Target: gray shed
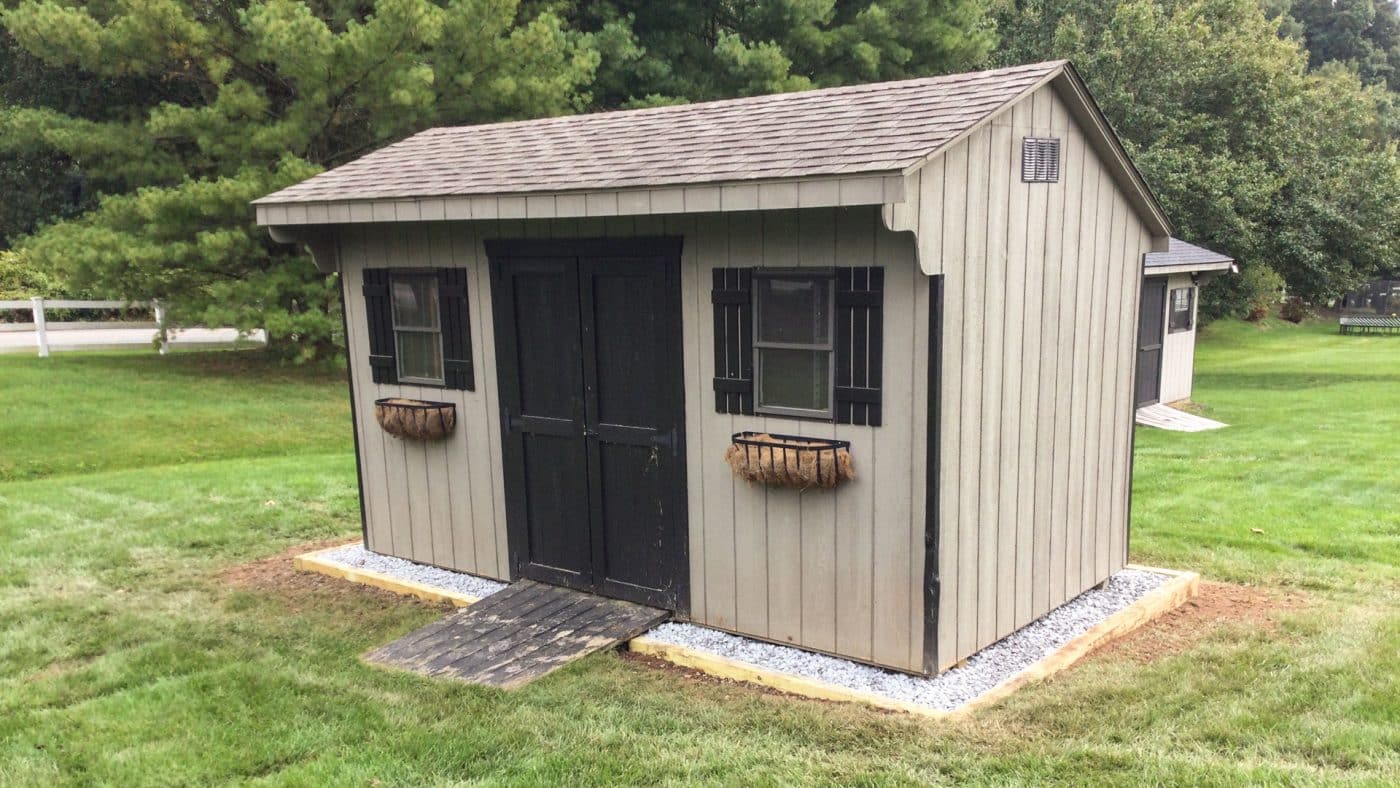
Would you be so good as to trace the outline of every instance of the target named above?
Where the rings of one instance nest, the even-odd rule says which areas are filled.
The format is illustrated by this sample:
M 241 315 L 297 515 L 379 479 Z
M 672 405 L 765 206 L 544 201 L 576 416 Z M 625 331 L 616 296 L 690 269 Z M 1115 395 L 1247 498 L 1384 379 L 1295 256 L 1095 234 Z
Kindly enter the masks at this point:
M 366 545 L 370 550 L 499 579 L 532 578 L 668 608 L 682 620 L 919 674 L 945 669 L 1107 578 L 1126 562 L 1138 303 L 1144 254 L 1167 249 L 1170 224 L 1069 63 L 1051 62 L 984 72 L 680 106 L 427 131 L 256 201 L 256 218 L 280 241 L 303 244 L 343 282 Z M 428 412 L 386 402 L 384 413 L 452 414 L 456 424 L 437 441 L 394 438 L 376 420 L 376 403 L 395 398 L 441 404 Z M 839 455 L 852 459 L 856 478 L 831 477 Z M 745 461 L 755 481 L 738 478 L 725 457 Z
M 1144 275 L 1139 328 L 1139 362 L 1136 402 L 1139 407 L 1160 402 L 1167 403 L 1191 399 L 1197 323 L 1199 287 L 1215 276 L 1238 271 L 1234 258 L 1171 237 L 1166 251 L 1147 253 L 1144 260 Z

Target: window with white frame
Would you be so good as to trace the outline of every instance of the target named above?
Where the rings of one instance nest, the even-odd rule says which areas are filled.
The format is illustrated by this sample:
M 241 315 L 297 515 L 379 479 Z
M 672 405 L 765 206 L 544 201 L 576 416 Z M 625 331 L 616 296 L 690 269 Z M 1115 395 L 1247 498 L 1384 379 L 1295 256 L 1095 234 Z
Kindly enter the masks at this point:
M 394 274 L 391 281 L 392 314 L 399 382 L 444 385 L 442 334 L 440 320 L 438 277 L 431 273 L 421 274 Z
M 1170 295 L 1169 331 L 1173 332 L 1190 331 L 1193 325 L 1194 287 L 1174 288 Z
M 754 341 L 757 412 L 779 415 L 829 418 L 833 415 L 834 277 L 830 272 L 815 273 L 782 269 L 760 269 L 754 273 Z

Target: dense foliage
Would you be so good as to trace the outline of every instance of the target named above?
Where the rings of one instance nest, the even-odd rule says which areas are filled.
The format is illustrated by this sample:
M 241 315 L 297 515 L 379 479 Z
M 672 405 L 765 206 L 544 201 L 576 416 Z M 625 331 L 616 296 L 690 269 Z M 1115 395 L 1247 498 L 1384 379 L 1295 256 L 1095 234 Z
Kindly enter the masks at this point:
M 759 0 L 755 2 L 697 2 L 693 0 L 574 0 L 560 9 L 577 29 L 593 33 L 603 59 L 592 87 L 596 105 L 603 107 L 630 106 L 732 97 L 912 77 L 962 70 L 983 61 L 995 39 L 981 0 Z
M 77 218 L 48 225 L 26 243 L 26 254 L 37 265 L 69 270 L 75 280 L 111 297 L 164 299 L 172 321 L 266 327 L 276 347 L 288 355 L 310 358 L 333 353 L 340 317 L 334 312 L 335 288 L 300 252 L 273 243 L 252 225 L 249 200 L 429 125 L 570 112 L 582 108 L 599 57 L 583 38 L 565 31 L 562 19 L 546 11 L 521 19 L 511 0 L 379 0 L 371 5 L 347 0 L 218 0 L 193 4 L 177 0 L 93 0 L 77 8 L 51 0 L 27 0 L 4 12 L 3 22 L 17 45 L 42 63 L 53 80 L 74 72 L 86 84 L 137 83 L 131 90 L 92 97 L 98 115 L 42 96 L 10 104 L 0 116 L 0 145 L 17 156 L 43 150 L 62 156 L 101 194 L 96 207 Z
M 268 328 L 273 347 L 289 358 L 325 357 L 337 346 L 336 286 L 294 248 L 276 245 L 252 225 L 248 200 L 433 124 L 469 123 L 883 80 L 1055 57 L 1074 58 L 1184 236 L 1279 271 L 1292 293 L 1323 302 L 1395 259 L 1400 228 L 1400 169 L 1392 139 L 1400 128 L 1394 93 L 1400 25 L 1392 4 L 1368 0 L 786 0 L 207 0 L 0 0 L 0 191 L 24 198 L 0 200 L 0 249 L 20 245 L 8 268 L 32 267 L 28 280 L 108 297 L 163 298 L 175 323 L 205 322 Z M 1243 310 L 1249 298 L 1238 285 L 1220 284 L 1202 300 L 1210 315 Z
M 998 17 L 1005 44 L 997 56 L 1006 63 L 1065 56 L 1076 63 L 1184 238 L 1230 253 L 1247 265 L 1267 264 L 1284 277 L 1290 292 L 1313 302 L 1328 301 L 1365 279 L 1400 253 L 1400 157 L 1383 121 L 1389 98 L 1382 86 L 1364 86 L 1355 72 L 1335 61 L 1309 73 L 1307 56 L 1290 37 L 1279 35 L 1280 19 L 1269 19 L 1255 0 L 1031 0 L 1002 7 Z M 1201 301 L 1207 317 L 1245 311 L 1249 302 L 1238 285 L 1220 281 Z

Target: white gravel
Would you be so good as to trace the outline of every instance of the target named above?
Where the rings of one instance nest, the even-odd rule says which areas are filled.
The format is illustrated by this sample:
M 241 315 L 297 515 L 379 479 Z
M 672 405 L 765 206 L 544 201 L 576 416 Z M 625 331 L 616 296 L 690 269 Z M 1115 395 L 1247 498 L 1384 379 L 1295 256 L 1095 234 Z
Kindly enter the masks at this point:
M 361 544 L 355 543 L 321 554 L 319 558 L 350 568 L 369 570 L 382 573 L 400 580 L 408 580 L 434 587 L 479 598 L 488 596 L 506 587 L 504 583 L 468 574 L 415 563 L 404 559 L 382 555 L 368 551 Z
M 1161 585 L 1167 576 L 1139 570 L 1123 570 L 1112 576 L 1104 589 L 1088 591 L 1013 634 L 973 655 L 964 666 L 930 677 L 915 677 L 839 658 L 758 641 L 690 624 L 666 623 L 649 632 L 648 636 L 658 641 L 695 648 L 741 662 L 941 710 L 954 710 L 1004 681 Z
M 1125 569 L 1112 576 L 1104 589 L 1088 591 L 1013 634 L 973 655 L 964 666 L 930 677 L 917 677 L 830 656 L 754 640 L 691 624 L 665 623 L 646 634 L 661 642 L 690 647 L 770 670 L 775 670 L 941 710 L 954 710 L 994 687 L 1161 585 L 1168 577 L 1153 572 Z M 322 554 L 321 558 L 350 568 L 365 569 L 480 598 L 505 588 L 506 584 L 473 575 L 441 569 L 367 551 L 358 543 Z

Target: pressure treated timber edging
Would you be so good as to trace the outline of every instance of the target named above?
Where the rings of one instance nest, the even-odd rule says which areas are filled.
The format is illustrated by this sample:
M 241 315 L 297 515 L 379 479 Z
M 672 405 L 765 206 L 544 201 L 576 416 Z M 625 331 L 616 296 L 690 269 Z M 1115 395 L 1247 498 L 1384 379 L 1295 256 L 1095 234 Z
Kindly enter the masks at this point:
M 1073 639 L 1057 650 L 1009 677 L 1001 683 L 956 709 L 944 710 L 902 701 L 809 678 L 763 668 L 692 648 L 663 643 L 644 636 L 631 640 L 630 650 L 650 655 L 721 678 L 749 682 L 787 693 L 829 701 L 856 702 L 887 710 L 902 711 L 933 719 L 956 718 L 997 702 L 1027 684 L 1044 679 L 1067 668 L 1092 651 L 1139 628 L 1184 603 L 1198 593 L 1199 575 L 1195 573 L 1129 564 L 1128 568 L 1168 575 L 1168 580 L 1138 600 Z
M 1022 687 L 1064 670 L 1095 649 L 1128 634 L 1187 602 L 1199 592 L 1199 574 L 1192 572 L 1129 564 L 1125 568 L 1157 573 L 1169 577 L 1162 585 L 1065 644 L 1061 648 L 1016 673 L 988 691 L 953 710 L 936 709 L 793 674 L 767 669 L 690 647 L 664 643 L 643 635 L 628 641 L 629 651 L 649 655 L 717 677 L 755 684 L 794 695 L 827 701 L 860 703 L 885 710 L 905 712 L 931 719 L 954 719 L 995 703 Z M 343 548 L 343 544 L 296 556 L 293 567 L 436 602 L 447 601 L 462 608 L 477 602 L 478 598 L 411 581 L 400 580 L 376 571 L 350 568 L 321 558 L 323 554 Z
M 458 607 L 465 607 L 477 602 L 481 598 L 408 580 L 403 580 L 376 571 L 349 567 L 321 558 L 324 554 L 341 549 L 346 545 L 338 545 L 297 556 L 293 560 L 294 569 L 313 572 L 375 587 L 402 595 L 413 596 L 429 602 L 449 602 Z

